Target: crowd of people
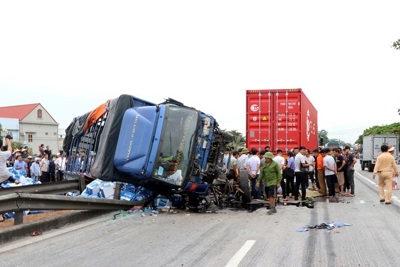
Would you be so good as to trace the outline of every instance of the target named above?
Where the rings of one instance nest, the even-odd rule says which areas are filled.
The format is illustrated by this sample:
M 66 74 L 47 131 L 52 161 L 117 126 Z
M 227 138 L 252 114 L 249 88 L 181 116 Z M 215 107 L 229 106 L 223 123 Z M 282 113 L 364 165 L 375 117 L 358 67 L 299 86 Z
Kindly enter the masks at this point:
M 3 147 L 3 140 L 0 140 L 0 145 L 1 149 L 0 154 L 0 186 L 7 182 L 19 184 L 20 180 L 15 178 L 10 171 L 11 168 L 15 169 L 21 175 L 32 179 L 36 182 L 40 181 L 42 183 L 53 182 L 63 180 L 63 175 L 65 168 L 66 160 L 61 151 L 54 156 L 49 146 L 45 148 L 43 144 L 39 146 L 37 154 L 33 154 L 27 147 L 20 147 L 13 150 L 12 145 L 12 137 L 8 134 L 5 139 L 5 143 Z M 0 214 L 0 222 L 5 220 L 2 215 Z
M 27 147 L 20 147 L 13 150 L 6 149 L 10 152 L 5 158 L 7 168 L 12 167 L 25 177 L 32 178 L 35 182 L 39 181 L 42 183 L 54 182 L 63 180 L 64 173 L 66 165 L 66 159 L 61 151 L 54 154 L 48 145 L 45 147 L 43 143 L 38 147 L 38 151 L 34 153 Z M 7 148 L 12 146 L 7 144 Z M 12 139 L 5 139 L 10 140 L 10 144 Z
M 338 148 L 331 149 L 327 148 L 318 148 L 311 151 L 303 146 L 295 147 L 287 153 L 287 157 L 283 157 L 283 150 L 277 150 L 275 155 L 269 151 L 270 147 L 266 146 L 264 150 L 258 150 L 253 148 L 249 151 L 247 148 L 231 151 L 227 149 L 224 156 L 223 169 L 226 173 L 228 179 L 234 180 L 238 181 L 241 170 L 246 170 L 251 183 L 251 195 L 253 199 L 267 198 L 270 206 L 268 214 L 276 213 L 276 200 L 278 192 L 282 195 L 282 200 L 287 202 L 291 198 L 298 201 L 305 201 L 307 188 L 319 192 L 323 197 L 332 198 L 337 195 L 349 197 L 355 197 L 354 169 L 357 159 L 348 145 L 344 149 Z

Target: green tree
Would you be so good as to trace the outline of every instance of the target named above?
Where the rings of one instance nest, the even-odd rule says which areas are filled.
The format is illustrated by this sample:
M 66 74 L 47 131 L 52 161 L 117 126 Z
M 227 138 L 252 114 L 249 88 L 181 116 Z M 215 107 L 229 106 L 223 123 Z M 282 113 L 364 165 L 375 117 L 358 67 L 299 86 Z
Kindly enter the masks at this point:
M 398 122 L 393 124 L 378 126 L 373 126 L 369 128 L 364 130 L 363 134 L 361 135 L 357 141 L 357 143 L 363 144 L 363 137 L 365 136 L 377 134 L 395 134 L 399 135 L 400 131 L 400 122 Z
M 231 147 L 233 149 L 237 149 L 245 146 L 245 142 L 246 142 L 245 138 L 241 133 L 236 130 L 232 130 L 230 131 L 226 131 L 229 133 L 234 137 L 234 139 L 230 144 L 229 142 L 228 147 Z
M 325 144 L 330 141 L 328 137 L 328 132 L 326 130 L 322 129 L 323 130 L 319 131 L 318 136 L 318 142 L 320 146 Z M 321 138 L 322 140 L 322 145 L 321 142 Z
M 393 42 L 392 47 L 397 50 L 400 50 L 400 39 L 396 40 L 398 41 Z

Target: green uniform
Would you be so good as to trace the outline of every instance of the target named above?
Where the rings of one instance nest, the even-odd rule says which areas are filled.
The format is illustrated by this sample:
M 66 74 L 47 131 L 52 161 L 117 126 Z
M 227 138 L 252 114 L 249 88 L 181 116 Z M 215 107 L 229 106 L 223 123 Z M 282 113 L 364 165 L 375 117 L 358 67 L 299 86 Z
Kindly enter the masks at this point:
M 272 161 L 269 165 L 265 162 L 260 169 L 260 173 L 257 182 L 261 182 L 262 181 L 265 187 L 273 186 L 276 185 L 280 184 L 282 177 L 281 169 L 278 163 L 274 161 Z

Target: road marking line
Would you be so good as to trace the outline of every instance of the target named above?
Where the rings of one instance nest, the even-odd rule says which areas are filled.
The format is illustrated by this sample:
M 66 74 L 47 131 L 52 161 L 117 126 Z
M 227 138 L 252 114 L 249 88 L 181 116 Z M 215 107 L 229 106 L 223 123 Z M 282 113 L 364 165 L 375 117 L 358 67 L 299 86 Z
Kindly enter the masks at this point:
M 365 179 L 365 180 L 373 185 L 378 186 L 378 184 L 377 184 L 373 181 L 366 177 L 362 175 L 358 172 L 357 171 L 357 175 L 361 176 L 360 177 Z
M 247 240 L 245 243 L 236 253 L 231 259 L 225 267 L 237 267 L 241 261 L 254 244 L 255 244 L 256 240 Z

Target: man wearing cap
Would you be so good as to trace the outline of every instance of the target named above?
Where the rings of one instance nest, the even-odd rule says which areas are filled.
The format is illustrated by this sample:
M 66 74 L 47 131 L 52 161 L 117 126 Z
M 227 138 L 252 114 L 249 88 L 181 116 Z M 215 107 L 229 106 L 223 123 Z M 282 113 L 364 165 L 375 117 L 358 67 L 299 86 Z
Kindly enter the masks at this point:
M 39 164 L 40 162 L 40 158 L 38 157 L 36 157 L 30 168 L 31 176 L 31 178 L 35 181 L 39 181 L 40 173 L 40 168 Z
M 378 181 L 380 202 L 385 202 L 385 204 L 391 204 L 392 190 L 392 179 L 393 175 L 398 178 L 398 168 L 395 161 L 394 157 L 388 152 L 388 145 L 381 145 L 381 153 L 378 157 L 373 171 L 373 179 L 375 179 L 376 174 L 379 173 L 379 183 Z M 386 194 L 385 191 L 385 186 L 386 188 Z
M 277 190 L 280 186 L 281 181 L 282 177 L 281 169 L 278 163 L 273 160 L 274 156 L 271 152 L 267 152 L 264 154 L 265 162 L 261 167 L 259 176 L 257 179 L 256 188 L 259 188 L 261 181 L 265 186 L 265 190 L 268 200 L 269 198 L 270 209 L 266 214 L 271 215 L 276 212 L 276 203 L 275 199 L 277 195 Z
M 249 157 L 248 154 L 249 154 L 249 150 L 246 148 L 244 148 L 240 151 L 239 152 L 238 165 L 239 170 L 246 170 L 247 166 L 247 162 Z

